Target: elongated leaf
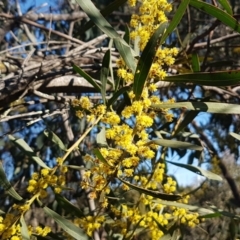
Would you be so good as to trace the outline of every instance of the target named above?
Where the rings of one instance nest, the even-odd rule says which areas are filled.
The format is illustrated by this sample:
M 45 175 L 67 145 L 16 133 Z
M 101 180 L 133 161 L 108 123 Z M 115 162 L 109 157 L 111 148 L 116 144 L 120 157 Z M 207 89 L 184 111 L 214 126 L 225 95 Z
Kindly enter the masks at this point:
M 110 14 L 121 6 L 125 4 L 128 1 L 126 0 L 115 0 L 115 1 L 108 5 L 107 7 L 100 11 L 103 16 L 105 17 L 110 15 Z M 94 26 L 94 22 L 91 20 L 89 21 L 84 25 L 82 33 L 83 32 L 84 32 L 88 30 L 89 29 Z
M 229 27 L 233 30 L 239 32 L 240 34 L 240 25 L 237 20 L 227 13 L 220 9 L 210 4 L 206 3 L 202 1 L 196 0 L 190 0 L 190 5 L 191 5 L 196 8 L 203 11 L 212 16 L 215 17 L 223 23 Z
M 194 73 L 182 74 L 171 76 L 166 76 L 164 80 L 170 82 L 172 82 L 176 84 L 187 83 L 192 83 L 197 85 L 216 86 L 228 86 L 235 85 L 240 83 L 240 71 L 239 71 L 233 70 L 235 71 L 225 71 L 215 72 L 207 73 L 209 72 Z
M 214 102 L 179 102 L 175 103 L 172 104 L 168 103 L 167 103 L 152 105 L 152 107 L 156 109 L 167 108 L 171 109 L 174 108 L 183 108 L 185 109 L 199 111 L 212 113 L 227 114 L 240 114 L 240 105 L 235 104 L 231 104 Z
M 194 72 L 199 72 L 200 70 L 200 65 L 198 55 L 197 53 L 193 53 L 192 56 L 192 68 Z
M 168 231 L 160 224 L 156 218 L 152 217 L 154 221 L 154 223 L 155 221 L 158 227 L 158 229 L 159 229 L 165 234 L 167 234 Z
M 21 236 L 23 240 L 30 240 L 29 231 L 28 233 L 28 228 L 25 221 L 23 216 L 21 216 L 20 220 L 21 232 Z
M 230 5 L 228 0 L 218 0 L 218 1 L 222 6 L 224 10 L 226 10 L 227 13 L 232 16 L 233 14 L 231 5 Z
M 74 65 L 73 66 L 73 70 L 79 74 L 84 78 L 94 87 L 96 91 L 101 92 L 101 88 L 100 87 L 93 78 L 80 68 L 78 66 Z
M 158 200 L 153 200 L 154 202 L 159 203 L 163 205 L 170 206 L 174 206 L 179 208 L 183 208 L 194 212 L 198 212 L 200 214 L 198 215 L 203 215 L 215 213 L 216 212 L 210 209 L 204 208 L 202 208 L 197 206 L 191 205 L 175 202 L 166 201 L 157 199 Z
M 153 62 L 156 52 L 158 49 L 160 42 L 160 37 L 163 33 L 165 30 L 167 26 L 167 22 L 161 24 L 151 37 L 143 51 L 140 58 L 138 62 L 137 68 L 134 77 L 133 90 L 136 99 L 140 99 L 144 85 L 147 79 L 148 74 Z
M 165 161 L 172 164 L 186 169 L 195 173 L 203 176 L 211 180 L 222 181 L 222 177 L 216 174 L 209 171 L 203 169 L 199 167 L 187 164 L 178 163 L 170 161 Z
M 12 135 L 8 135 L 9 139 L 19 148 L 28 156 L 34 160 L 37 164 L 44 168 L 49 169 L 50 169 L 40 158 L 35 155 L 33 151 L 27 143 L 22 139 L 17 139 L 13 136 Z
M 194 212 L 198 212 L 200 216 L 204 217 L 211 214 L 214 214 L 219 213 L 215 216 L 218 217 L 220 213 L 222 216 L 226 216 L 232 218 L 240 219 L 240 216 L 223 210 L 211 206 L 207 208 L 202 208 L 198 206 L 190 205 L 176 202 L 166 201 L 158 199 L 152 201 L 158 203 L 159 203 L 163 205 L 169 206 L 173 206 L 186 209 Z
M 111 167 L 112 167 L 103 156 L 100 151 L 99 149 L 95 148 L 93 151 L 93 152 L 101 162 Z
M 126 64 L 132 72 L 135 72 L 136 67 L 136 63 L 134 58 L 135 54 L 133 50 L 119 35 L 114 29 L 107 21 L 102 15 L 100 12 L 90 0 L 76 0 L 83 10 L 95 24 L 99 29 L 100 29 L 107 35 L 114 40 L 115 45 L 123 59 Z
M 171 240 L 171 235 L 169 234 L 167 234 L 163 236 L 158 240 Z
M 61 207 L 69 214 L 71 214 L 80 218 L 85 216 L 84 215 L 83 212 L 78 208 L 75 206 L 65 198 L 59 194 L 55 194 L 56 200 Z
M 109 107 L 113 105 L 119 97 L 120 96 L 129 90 L 130 90 L 130 86 L 126 86 L 119 89 L 119 90 L 114 93 L 112 97 L 108 100 L 107 106 Z
M 70 235 L 77 240 L 88 240 L 88 236 L 86 236 L 84 232 L 79 228 L 76 226 L 71 222 L 65 218 L 61 216 L 47 207 L 43 207 L 44 211 L 47 215 L 55 220 L 62 229 Z
M 150 195 L 151 196 L 155 198 L 158 198 L 164 200 L 171 201 L 175 201 L 181 199 L 181 196 L 179 195 L 173 195 L 162 193 L 158 191 L 155 191 L 142 188 L 132 184 L 122 179 L 118 178 L 119 180 L 131 188 L 136 190 L 144 194 Z
M 240 135 L 233 132 L 230 132 L 229 134 L 236 139 L 240 141 Z
M 96 140 L 98 146 L 101 147 L 108 147 L 107 141 L 106 138 L 106 130 L 104 125 L 103 127 L 102 125 L 101 130 L 97 135 Z
M 11 196 L 17 200 L 21 201 L 22 200 L 24 199 L 17 193 L 8 180 L 3 168 L 1 161 L 0 163 L 0 186 L 3 187 L 6 192 Z
M 100 80 L 102 84 L 101 89 L 101 93 L 104 105 L 105 103 L 106 105 L 106 86 L 108 79 L 107 80 L 109 73 L 109 69 L 111 56 L 111 52 L 109 48 L 105 54 L 103 58 L 101 71 L 100 74 Z
M 59 148 L 65 151 L 67 150 L 67 149 L 61 140 L 55 133 L 51 131 L 45 130 L 44 133 L 45 136 L 47 137 L 53 142 L 58 145 Z
M 188 124 L 192 122 L 194 118 L 198 115 L 199 112 L 197 111 L 190 111 L 188 112 L 187 112 L 183 120 L 182 121 L 174 131 L 172 135 L 173 136 L 175 136 L 180 132 L 186 127 L 187 127 Z
M 181 1 L 181 3 L 178 8 L 176 12 L 175 11 L 174 16 L 168 27 L 165 32 L 162 38 L 161 39 L 160 44 L 163 44 L 167 38 L 174 30 L 177 26 L 181 20 L 185 12 L 187 7 L 189 4 L 190 0 L 183 0 L 185 1 Z
M 83 166 L 71 165 L 63 165 L 65 166 L 72 169 L 81 170 L 85 170 L 87 169 Z
M 125 25 L 125 33 L 123 38 L 128 45 L 130 42 L 130 30 L 128 26 L 129 25 Z
M 186 142 L 178 141 L 174 140 L 162 139 L 154 139 L 156 140 L 152 140 L 146 143 L 146 145 L 155 144 L 165 147 L 178 148 L 183 149 L 187 149 L 201 151 L 203 150 L 202 147 L 197 145 Z

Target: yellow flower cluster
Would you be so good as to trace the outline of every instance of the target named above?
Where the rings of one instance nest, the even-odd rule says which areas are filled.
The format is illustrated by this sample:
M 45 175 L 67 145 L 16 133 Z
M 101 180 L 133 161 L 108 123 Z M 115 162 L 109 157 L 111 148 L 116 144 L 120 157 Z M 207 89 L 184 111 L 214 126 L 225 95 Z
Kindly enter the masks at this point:
M 83 97 L 79 100 L 74 100 L 73 105 L 77 111 L 77 116 L 81 117 L 85 115 L 89 116 L 88 119 L 93 119 L 97 116 L 102 116 L 101 122 L 106 128 L 106 138 L 110 147 L 103 147 L 98 149 L 102 155 L 93 156 L 87 155 L 83 159 L 91 166 L 90 170 L 85 172 L 84 176 L 81 182 L 81 188 L 89 190 L 91 198 L 100 198 L 97 216 L 89 216 L 76 220 L 75 223 L 85 229 L 85 230 L 90 237 L 95 230 L 99 229 L 104 221 L 104 214 L 106 207 L 114 216 L 114 222 L 112 225 L 114 232 L 122 234 L 126 239 L 131 237 L 135 234 L 134 232 L 138 227 L 146 229 L 151 240 L 159 239 L 164 233 L 158 226 L 167 227 L 177 221 L 188 226 L 195 226 L 198 222 L 198 214 L 190 212 L 181 208 L 171 207 L 165 206 L 159 203 L 151 196 L 141 193 L 135 204 L 130 204 L 122 203 L 117 206 L 112 204 L 109 200 L 108 196 L 111 190 L 117 190 L 119 195 L 126 193 L 129 188 L 128 184 L 123 184 L 118 180 L 123 179 L 138 187 L 150 190 L 159 191 L 170 195 L 176 193 L 176 182 L 170 177 L 166 175 L 165 163 L 154 159 L 159 146 L 150 141 L 149 133 L 155 124 L 155 120 L 159 113 L 150 107 L 154 104 L 162 104 L 158 96 L 153 94 L 157 89 L 154 79 L 163 79 L 166 75 L 165 67 L 174 64 L 174 58 L 178 53 L 177 48 L 159 48 L 156 53 L 140 98 L 136 99 L 133 91 L 127 92 L 131 103 L 124 107 L 119 116 L 114 110 L 112 105 L 109 110 L 103 105 L 93 105 L 88 98 Z M 140 51 L 144 51 L 143 50 L 151 36 L 161 23 L 167 21 L 164 12 L 171 10 L 171 5 L 165 0 L 141 0 L 140 15 L 133 15 L 131 21 L 130 25 L 133 29 L 130 35 L 132 40 L 136 39 L 139 43 Z M 127 86 L 133 83 L 134 75 L 127 67 L 122 58 L 117 61 L 117 74 Z M 164 116 L 167 121 L 172 121 L 173 115 L 166 109 L 160 111 L 161 116 Z M 135 0 L 128 0 L 130 6 L 135 6 L 137 1 Z M 181 201 L 188 203 L 188 196 Z M 148 210 L 142 212 L 140 206 Z M 173 103 L 174 99 L 169 99 L 168 102 Z M 142 172 L 141 168 L 146 168 Z M 122 195 L 118 197 L 122 200 Z M 152 166 L 146 170 L 149 165 Z
M 47 197 L 48 194 L 46 190 L 49 186 L 53 188 L 55 193 L 60 193 L 65 185 L 66 181 L 65 176 L 65 174 L 68 170 L 66 166 L 62 166 L 59 170 L 60 170 L 60 174 L 57 176 L 53 174 L 53 170 L 43 169 L 41 170 L 41 174 L 40 174 L 36 172 L 32 174 L 32 178 L 29 181 L 29 185 L 26 190 L 34 195 L 38 195 L 39 198 L 43 198 Z
M 165 12 L 168 12 L 172 10 L 172 6 L 165 0 L 142 0 L 142 3 L 139 10 L 141 14 L 137 15 L 133 14 L 130 22 L 130 26 L 135 29 L 135 30 L 130 33 L 131 38 L 134 39 L 137 37 L 139 38 L 139 42 L 140 50 L 143 50 L 149 40 L 151 36 L 159 25 L 161 23 L 167 21 L 166 17 Z M 129 0 L 130 7 L 131 6 L 135 6 L 136 2 L 136 1 Z
M 1 215 L 0 218 L 0 236 L 2 240 L 23 240 L 23 238 L 21 232 L 21 228 L 19 223 L 17 223 L 19 219 L 19 217 L 15 214 L 6 213 L 5 218 L 4 219 Z M 33 234 L 38 235 L 43 237 L 47 236 L 47 234 L 51 232 L 51 228 L 47 226 L 43 228 L 39 227 L 36 227 L 34 230 L 33 227 L 29 225 L 28 228 L 28 233 L 30 237 Z M 15 205 L 14 209 L 20 209 L 16 206 L 18 205 Z
M 102 104 L 95 106 L 93 104 L 90 100 L 89 98 L 84 96 L 79 99 L 75 99 L 72 101 L 72 105 L 75 109 L 76 111 L 76 115 L 78 118 L 82 118 L 85 116 L 87 117 L 87 121 L 89 122 L 93 122 L 98 116 L 103 115 L 106 111 L 106 106 Z
M 105 217 L 103 216 L 89 216 L 91 215 L 87 216 L 83 219 L 75 219 L 74 222 L 75 224 L 84 229 L 87 234 L 87 235 L 92 236 L 93 232 L 101 227 L 103 222 L 105 221 Z

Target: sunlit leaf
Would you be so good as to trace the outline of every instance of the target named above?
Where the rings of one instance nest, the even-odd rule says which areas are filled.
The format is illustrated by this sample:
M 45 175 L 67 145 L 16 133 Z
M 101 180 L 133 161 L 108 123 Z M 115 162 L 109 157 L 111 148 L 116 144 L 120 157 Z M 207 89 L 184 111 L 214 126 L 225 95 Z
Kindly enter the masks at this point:
M 201 151 L 203 150 L 201 146 L 193 144 L 186 142 L 179 141 L 166 139 L 155 139 L 146 143 L 146 145 L 155 144 L 165 147 L 176 148 L 183 149 L 187 149 Z
M 57 213 L 53 211 L 49 208 L 45 206 L 43 209 L 44 209 L 44 212 L 56 222 L 57 222 L 60 227 L 67 233 L 75 239 L 78 240 L 88 240 L 88 236 L 86 236 L 84 232 L 78 227 L 70 221 L 66 219 L 67 218 L 61 216 Z
M 166 76 L 164 80 L 170 82 L 172 82 L 176 84 L 185 83 L 192 83 L 197 85 L 216 86 L 228 86 L 235 85 L 239 83 L 240 83 L 240 71 L 236 70 L 232 70 L 234 71 L 229 71 L 209 72 L 193 73 L 174 75 L 170 76 Z
M 23 240 L 30 240 L 29 231 L 28 233 L 28 228 L 25 221 L 23 216 L 21 216 L 20 221 L 21 232 L 21 236 Z
M 159 109 L 163 108 L 163 109 L 167 108 L 170 109 L 177 108 L 181 108 L 191 110 L 206 112 L 212 113 L 227 114 L 240 114 L 240 105 L 234 104 L 223 103 L 213 102 L 178 102 L 174 103 L 171 103 L 155 104 L 151 106 L 155 109 Z
M 75 206 L 65 198 L 59 194 L 55 194 L 56 200 L 61 207 L 69 214 L 71 214 L 75 216 L 80 218 L 85 216 L 81 210 Z
M 44 135 L 50 139 L 50 140 L 56 144 L 57 144 L 58 147 L 63 150 L 66 151 L 67 149 L 60 138 L 53 132 L 52 131 L 44 130 Z
M 71 165 L 63 165 L 65 166 L 72 169 L 81 170 L 85 170 L 87 169 L 83 166 Z
M 19 201 L 23 200 L 23 198 L 17 193 L 8 180 L 3 168 L 1 161 L 0 164 L 0 185 L 8 194 L 14 198 Z
M 174 30 L 177 26 L 181 20 L 183 16 L 185 13 L 187 7 L 190 1 L 191 0 L 184 0 L 183 2 L 182 0 L 178 8 L 175 12 L 173 18 L 168 27 L 163 35 L 161 39 L 160 44 L 163 44 L 167 38 Z
M 101 92 L 101 88 L 91 76 L 89 75 L 79 67 L 75 65 L 73 65 L 73 70 L 76 72 L 85 79 L 94 87 L 97 92 Z
M 197 111 L 191 111 L 187 112 L 184 118 L 173 132 L 172 136 L 175 136 L 185 128 L 186 128 L 188 124 L 192 122 L 194 118 L 198 115 L 199 112 Z
M 196 0 L 190 0 L 190 5 L 198 9 L 203 11 L 212 16 L 215 17 L 227 26 L 231 28 L 231 29 L 240 33 L 240 25 L 237 20 L 227 13 L 220 9 L 212 5 L 202 1 Z
M 93 152 L 100 161 L 105 164 L 111 167 L 112 167 L 103 156 L 100 151 L 99 149 L 95 148 L 93 151 Z
M 109 15 L 114 11 L 118 9 L 118 8 L 123 5 L 128 1 L 126 0 L 116 0 L 114 1 L 107 6 L 102 10 L 100 11 L 103 16 L 105 17 Z M 87 31 L 89 29 L 94 26 L 94 22 L 91 20 L 87 22 L 83 27 L 83 32 Z
M 101 126 L 101 130 L 100 131 L 97 135 L 96 140 L 98 146 L 101 147 L 108 147 L 107 141 L 106 138 L 106 131 L 105 126 Z
M 103 16 L 93 3 L 89 0 L 76 0 L 83 10 L 89 17 L 99 29 L 100 29 L 107 35 L 114 40 L 115 45 L 126 64 L 132 72 L 135 72 L 136 66 L 136 62 L 134 58 L 135 54 L 132 48 L 126 43 L 124 39 L 123 40 L 115 30 Z
M 51 169 L 38 157 L 37 157 L 33 151 L 27 143 L 22 139 L 17 139 L 13 136 L 12 135 L 8 135 L 9 138 L 13 143 L 14 144 L 19 148 L 28 156 L 33 160 L 40 166 L 47 169 Z
M 129 44 L 130 42 L 130 30 L 128 26 L 129 25 L 125 25 L 125 33 L 123 37 L 123 38 L 125 41 L 125 42 Z
M 211 180 L 221 181 L 223 180 L 222 177 L 218 175 L 207 170 L 205 170 L 197 166 L 189 165 L 190 164 L 185 164 L 169 161 L 165 161 L 172 164 L 173 164 L 173 165 L 181 167 L 186 169 L 190 171 L 203 176 Z
M 131 188 L 136 190 L 140 192 L 141 193 L 152 196 L 152 197 L 157 198 L 164 200 L 171 201 L 175 201 L 181 199 L 181 196 L 179 195 L 173 195 L 162 193 L 158 191 L 156 191 L 145 189 L 141 187 L 139 187 L 128 182 L 120 178 L 118 178 L 119 180 Z
M 139 60 L 138 63 L 134 77 L 133 89 L 136 99 L 139 99 L 142 93 L 143 88 L 145 83 L 147 79 L 147 77 L 153 62 L 160 43 L 160 37 L 163 33 L 167 27 L 167 23 L 165 22 L 161 24 L 151 37 L 143 51 Z
M 130 90 L 130 86 L 124 86 L 126 87 L 122 87 L 117 91 L 113 94 L 113 95 L 108 101 L 107 105 L 108 107 L 114 104 L 119 97 L 120 96 L 129 90 Z
M 176 202 L 166 201 L 158 199 L 156 200 L 154 200 L 152 201 L 163 205 L 170 206 L 174 206 L 179 208 L 183 208 L 194 212 L 198 212 L 201 215 L 203 215 L 215 213 L 212 209 L 202 208 L 198 206 L 190 205 Z
M 198 72 L 202 69 L 200 69 L 200 65 L 198 55 L 197 53 L 192 53 L 192 68 L 194 72 Z
M 236 133 L 232 132 L 229 133 L 229 134 L 236 139 L 240 141 L 240 135 Z
M 218 0 L 218 1 L 222 6 L 225 11 L 226 9 L 226 11 L 229 15 L 233 15 L 233 13 L 231 5 L 230 5 L 228 0 Z

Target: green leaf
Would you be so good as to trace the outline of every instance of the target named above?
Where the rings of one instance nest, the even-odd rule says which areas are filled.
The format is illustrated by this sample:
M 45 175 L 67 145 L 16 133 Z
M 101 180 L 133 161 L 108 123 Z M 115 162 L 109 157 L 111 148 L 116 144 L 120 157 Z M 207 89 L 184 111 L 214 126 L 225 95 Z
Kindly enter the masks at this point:
M 240 135 L 233 132 L 228 133 L 233 137 L 238 140 L 240 140 Z
M 96 138 L 96 142 L 99 147 L 108 147 L 108 146 L 106 138 L 106 131 L 105 126 L 101 126 L 101 131 L 97 134 Z
M 227 114 L 240 114 L 240 105 L 234 104 L 223 103 L 213 102 L 177 102 L 175 103 L 167 103 L 152 105 L 153 108 L 158 109 L 163 109 L 167 108 L 170 109 L 177 108 L 181 108 L 191 110 L 206 112 L 212 113 Z
M 203 11 L 212 16 L 217 18 L 220 21 L 229 27 L 233 30 L 239 32 L 240 34 L 240 25 L 237 20 L 227 13 L 220 9 L 210 4 L 206 3 L 202 1 L 194 0 L 190 0 L 190 5 L 191 5 L 196 8 Z
M 77 240 L 88 240 L 88 236 L 83 232 L 83 230 L 74 225 L 74 224 L 65 218 L 61 216 L 55 212 L 53 211 L 49 208 L 45 206 L 44 209 L 43 207 L 45 213 L 50 217 L 54 219 L 63 230 Z
M 98 28 L 102 30 L 106 35 L 114 40 L 115 45 L 126 64 L 132 72 L 135 72 L 136 67 L 136 63 L 134 58 L 135 54 L 133 50 L 119 35 L 111 25 L 107 21 L 102 15 L 100 12 L 90 0 L 76 0 L 83 10 L 95 24 Z
M 93 152 L 100 161 L 105 164 L 111 167 L 114 167 L 112 166 L 111 166 L 103 156 L 100 151 L 100 150 L 96 148 L 92 150 L 94 151 Z
M 44 130 L 44 135 L 48 138 L 53 142 L 56 144 L 57 144 L 58 147 L 63 150 L 66 151 L 67 149 L 61 140 L 54 132 L 46 130 Z
M 160 42 L 160 37 L 163 33 L 165 30 L 167 26 L 167 22 L 165 22 L 161 24 L 151 37 L 143 51 L 139 60 L 138 63 L 134 77 L 133 90 L 136 99 L 140 99 L 144 85 L 147 79 L 147 77 L 155 57 L 156 52 L 158 49 Z
M 83 166 L 71 165 L 62 165 L 72 169 L 81 170 L 85 170 L 87 169 Z
M 125 33 L 123 37 L 123 38 L 128 45 L 130 42 L 130 30 L 128 26 L 129 25 L 125 25 Z
M 15 191 L 15 190 L 11 185 L 7 178 L 5 173 L 3 167 L 2 163 L 0 161 L 0 186 L 3 187 L 6 192 L 15 199 L 20 201 L 24 199 Z
M 73 66 L 73 70 L 76 72 L 85 79 L 94 87 L 97 92 L 101 92 L 101 88 L 96 82 L 93 78 L 80 68 L 78 66 L 74 65 Z
M 200 69 L 200 65 L 198 55 L 197 53 L 192 53 L 192 68 L 194 72 L 198 72 L 202 69 Z
M 165 161 L 172 164 L 186 169 L 199 175 L 201 175 L 211 180 L 221 181 L 223 180 L 222 177 L 216 174 L 209 171 L 203 169 L 199 167 L 187 164 L 178 163 L 169 161 Z
M 228 0 L 218 0 L 218 1 L 222 6 L 224 10 L 226 10 L 227 13 L 232 16 L 233 14 L 231 5 L 230 5 Z
M 33 151 L 27 143 L 22 139 L 17 139 L 13 136 L 12 135 L 8 135 L 9 139 L 10 140 L 28 156 L 33 160 L 40 166 L 47 169 L 50 169 L 40 158 L 35 155 Z
M 20 220 L 21 232 L 21 236 L 23 240 L 30 240 L 29 231 L 28 233 L 28 228 L 25 221 L 23 216 L 21 216 Z
M 119 180 L 131 188 L 136 190 L 144 194 L 149 195 L 155 198 L 158 198 L 163 200 L 172 201 L 176 201 L 182 198 L 180 195 L 173 195 L 162 193 L 158 191 L 155 191 L 142 188 L 132 184 L 122 179 L 118 178 Z
M 109 15 L 114 11 L 127 2 L 127 0 L 115 0 L 115 1 L 108 5 L 107 7 L 100 11 L 103 16 L 105 17 Z M 89 29 L 94 26 L 94 22 L 91 20 L 89 21 L 83 26 L 83 31 L 81 32 L 84 32 L 88 30 Z
M 158 240 L 171 240 L 171 235 L 169 234 L 167 234 L 163 236 Z
M 234 70 L 232 71 L 223 71 L 215 72 L 207 73 L 209 72 L 194 73 L 182 74 L 170 76 L 166 76 L 164 80 L 170 82 L 172 82 L 176 84 L 187 83 L 192 83 L 197 85 L 216 86 L 228 86 L 235 85 L 239 83 L 240 83 L 240 71 L 238 70 Z
M 100 80 L 102 84 L 101 89 L 101 93 L 104 105 L 105 103 L 106 105 L 106 85 L 108 80 L 109 70 L 111 56 L 111 52 L 110 49 L 108 49 L 105 54 L 103 58 L 102 65 L 100 73 Z
M 174 140 L 162 139 L 154 139 L 156 140 L 152 140 L 146 143 L 145 145 L 156 144 L 165 147 L 177 148 L 184 149 L 188 149 L 192 150 L 201 151 L 203 150 L 201 146 L 193 144 L 186 142 L 178 141 Z
M 172 137 L 177 135 L 180 132 L 186 127 L 187 127 L 188 124 L 192 122 L 194 118 L 198 115 L 199 112 L 197 111 L 190 111 L 188 112 L 187 112 L 184 118 L 177 127 L 174 131 L 172 135 Z
M 181 3 L 178 8 L 176 12 L 175 11 L 174 16 L 171 22 L 165 32 L 162 38 L 161 39 L 160 44 L 163 44 L 167 38 L 174 30 L 177 26 L 181 20 L 185 12 L 187 7 L 189 4 L 190 0 L 183 0 L 185 1 L 181 1 Z
M 175 202 L 161 200 L 157 199 L 158 200 L 153 200 L 153 202 L 159 203 L 163 205 L 170 206 L 174 206 L 179 208 L 183 208 L 194 212 L 198 212 L 200 214 L 198 215 L 203 215 L 215 213 L 216 212 L 210 209 L 204 208 L 203 208 L 196 206 L 186 204 Z
M 84 215 L 82 211 L 78 208 L 75 206 L 65 198 L 59 194 L 55 194 L 55 196 L 57 203 L 67 212 L 65 213 L 71 214 L 79 218 L 84 217 Z
M 126 92 L 130 90 L 130 86 L 124 86 L 126 87 L 122 87 L 117 91 L 113 94 L 113 95 L 108 101 L 107 106 L 109 107 L 113 105 L 119 97 L 120 96 Z
M 165 234 L 167 234 L 167 230 L 160 224 L 156 218 L 152 217 L 154 221 L 157 225 L 159 230 L 160 230 Z

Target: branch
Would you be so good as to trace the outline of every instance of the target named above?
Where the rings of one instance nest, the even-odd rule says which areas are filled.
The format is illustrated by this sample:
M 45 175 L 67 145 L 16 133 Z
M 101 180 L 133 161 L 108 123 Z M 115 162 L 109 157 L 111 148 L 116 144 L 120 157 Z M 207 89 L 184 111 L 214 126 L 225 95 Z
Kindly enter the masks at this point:
M 79 44 L 83 44 L 84 42 L 82 41 L 67 35 L 61 32 L 47 28 L 44 26 L 28 19 L 29 18 L 23 17 L 18 17 L 8 14 L 4 13 L 0 13 L 0 17 L 4 17 L 4 18 L 13 20 L 17 21 L 34 26 L 48 32 L 51 31 L 51 33 L 55 34 L 56 35 L 71 41 Z

